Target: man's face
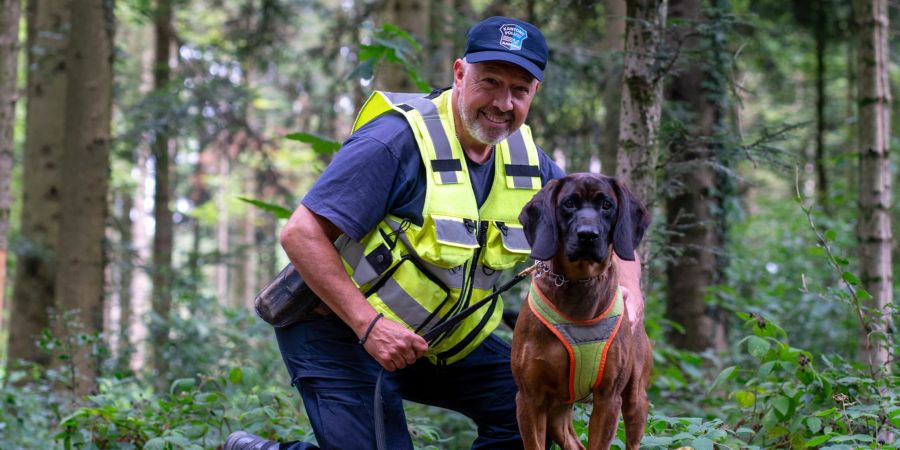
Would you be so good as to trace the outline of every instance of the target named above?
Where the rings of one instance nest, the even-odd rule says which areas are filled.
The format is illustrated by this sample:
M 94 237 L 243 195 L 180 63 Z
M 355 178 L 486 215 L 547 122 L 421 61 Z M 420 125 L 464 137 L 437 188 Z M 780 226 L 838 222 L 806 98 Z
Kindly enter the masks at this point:
M 486 145 L 494 145 L 505 139 L 522 125 L 526 118 L 533 98 L 539 87 L 539 82 L 522 68 L 509 63 L 494 61 L 468 64 L 458 59 L 454 65 L 454 81 L 458 94 L 456 107 L 466 134 Z

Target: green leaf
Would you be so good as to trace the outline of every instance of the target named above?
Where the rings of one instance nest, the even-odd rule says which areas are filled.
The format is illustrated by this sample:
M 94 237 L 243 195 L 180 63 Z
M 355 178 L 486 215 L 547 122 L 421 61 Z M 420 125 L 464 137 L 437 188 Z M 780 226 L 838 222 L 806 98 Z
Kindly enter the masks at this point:
M 828 433 L 830 434 L 820 435 L 812 438 L 806 443 L 808 447 L 812 447 L 820 445 L 826 442 L 836 435 L 833 433 Z
M 710 440 L 706 438 L 701 437 L 693 440 L 690 446 L 697 450 L 714 450 L 714 443 Z
M 327 139 L 308 133 L 291 133 L 285 136 L 286 139 L 293 140 L 306 143 L 311 145 L 314 152 L 320 154 L 329 155 L 337 152 L 342 145 L 338 142 Z
M 721 383 L 725 381 L 730 380 L 737 366 L 731 366 L 726 368 L 718 375 L 714 381 L 710 386 L 707 391 L 707 393 L 711 392 Z
M 858 277 L 854 274 L 848 271 L 844 271 L 842 274 L 842 279 L 849 284 L 853 286 L 855 286 L 859 285 L 860 281 Z
M 873 298 L 870 293 L 866 290 L 862 288 L 858 288 L 856 292 L 858 298 L 863 301 L 872 299 Z
M 386 33 L 391 35 L 395 35 L 405 40 L 418 52 L 422 50 L 421 46 L 414 38 L 414 37 L 400 27 L 390 23 L 386 23 L 382 26 L 382 30 Z
M 889 415 L 890 419 L 890 423 L 895 427 L 900 427 L 900 408 L 898 408 L 890 413 Z
M 193 388 L 196 384 L 196 380 L 193 378 L 183 378 L 177 379 L 171 384 L 170 390 L 170 394 L 174 396 L 180 392 L 187 391 Z
M 239 200 L 253 205 L 263 210 L 272 214 L 279 219 L 286 219 L 290 217 L 292 213 L 292 211 L 281 206 L 264 202 L 260 200 L 252 199 L 244 197 L 238 197 Z
M 757 374 L 758 380 L 762 381 L 766 379 L 778 363 L 778 361 L 769 361 L 769 362 L 762 364 L 759 369 Z
M 767 353 L 770 348 L 770 344 L 767 340 L 756 336 L 749 336 L 748 343 L 748 350 L 751 355 L 757 358 L 761 358 Z
M 787 416 L 790 409 L 790 399 L 784 396 L 778 396 L 773 402 L 773 407 L 781 416 L 783 418 Z
M 754 405 L 755 401 L 755 394 L 749 391 L 744 390 L 740 390 L 733 393 L 735 399 L 739 405 L 745 408 L 750 408 Z
M 872 436 L 860 434 L 856 434 L 854 435 L 849 435 L 837 436 L 832 438 L 832 442 L 836 443 L 851 442 L 858 442 L 867 443 L 874 442 L 874 438 Z
M 243 377 L 242 369 L 239 367 L 233 367 L 229 372 L 229 379 L 232 384 L 236 384 L 240 383 Z
M 825 231 L 824 235 L 825 239 L 829 241 L 833 241 L 837 238 L 837 234 L 835 230 L 831 229 Z
M 358 65 L 347 75 L 346 80 L 351 80 L 362 79 L 371 80 L 374 76 L 374 57 L 369 59 L 362 59 L 359 65 Z
M 160 437 L 156 437 L 147 441 L 144 445 L 143 450 L 164 450 L 166 443 L 165 439 Z
M 674 439 L 670 437 L 658 436 L 644 436 L 641 441 L 641 446 L 654 447 L 667 447 L 671 445 L 674 441 Z
M 385 46 L 379 45 L 359 45 L 358 59 L 361 61 L 365 61 L 380 60 L 386 50 Z
M 814 434 L 819 432 L 822 428 L 822 420 L 816 417 L 806 417 L 806 425 L 810 432 Z

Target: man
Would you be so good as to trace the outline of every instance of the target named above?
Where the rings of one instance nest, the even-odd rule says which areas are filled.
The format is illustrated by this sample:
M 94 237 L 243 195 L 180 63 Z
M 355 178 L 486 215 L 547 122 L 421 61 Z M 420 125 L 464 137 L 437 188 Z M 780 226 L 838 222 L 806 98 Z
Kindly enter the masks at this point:
M 516 219 L 522 207 L 545 182 L 565 175 L 532 141 L 530 130 L 523 124 L 543 78 L 548 52 L 544 37 L 533 24 L 506 17 L 491 17 L 469 29 L 464 58 L 455 60 L 453 90 L 424 95 L 375 93 L 364 105 L 351 136 L 293 214 L 281 234 L 282 247 L 308 284 L 323 302 L 311 318 L 275 331 L 293 385 L 298 387 L 319 445 L 324 449 L 375 448 L 374 392 L 379 371 L 385 370 L 381 388 L 386 449 L 412 449 L 402 405 L 404 399 L 458 411 L 474 421 L 479 433 L 471 448 L 522 448 L 515 413 L 516 387 L 510 371 L 509 346 L 491 333 L 500 321 L 502 305 L 490 302 L 450 330 L 427 343 L 421 335 L 490 293 L 501 272 L 528 258 L 529 249 Z M 224 449 L 276 449 L 279 444 L 238 431 L 229 437 Z M 310 448 L 301 442 L 284 448 Z

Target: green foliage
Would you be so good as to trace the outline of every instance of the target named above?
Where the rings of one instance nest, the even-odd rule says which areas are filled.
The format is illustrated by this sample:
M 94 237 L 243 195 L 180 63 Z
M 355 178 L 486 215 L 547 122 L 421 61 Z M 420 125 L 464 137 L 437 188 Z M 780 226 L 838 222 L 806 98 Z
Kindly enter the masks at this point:
M 243 197 L 237 197 L 242 201 L 253 205 L 263 210 L 272 214 L 279 219 L 286 219 L 290 217 L 292 213 L 292 211 L 284 207 L 259 200 L 251 199 Z
M 152 387 L 133 378 L 101 380 L 98 394 L 89 396 L 83 404 L 60 421 L 60 432 L 53 437 L 67 448 L 82 448 L 89 443 L 98 448 L 195 449 L 214 448 L 222 444 L 231 430 L 240 429 L 271 438 L 284 436 L 303 440 L 312 437 L 308 422 L 297 410 L 297 393 L 278 384 L 269 383 L 268 376 L 253 368 L 233 367 L 221 373 L 174 380 L 167 391 L 155 393 Z
M 371 44 L 360 44 L 358 58 L 360 63 L 346 78 L 351 79 L 361 78 L 370 80 L 374 75 L 374 69 L 376 65 L 387 62 L 401 65 L 418 89 L 423 92 L 428 92 L 432 90 L 416 68 L 415 54 L 422 51 L 422 46 L 408 32 L 397 26 L 386 22 L 381 28 L 375 31 Z
M 309 144 L 315 153 L 322 155 L 330 155 L 340 150 L 341 144 L 338 142 L 330 140 L 308 133 L 291 133 L 285 136 L 286 139 L 297 141 Z

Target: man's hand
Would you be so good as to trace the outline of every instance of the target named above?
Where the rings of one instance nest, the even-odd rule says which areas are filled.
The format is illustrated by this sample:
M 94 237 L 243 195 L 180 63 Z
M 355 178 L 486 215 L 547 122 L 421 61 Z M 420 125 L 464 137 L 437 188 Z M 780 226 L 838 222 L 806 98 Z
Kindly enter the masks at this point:
M 427 342 L 420 336 L 414 333 L 404 326 L 387 318 L 381 318 L 372 328 L 364 344 L 364 348 L 375 360 L 387 370 L 392 372 L 413 364 L 416 360 L 424 355 L 428 348 Z M 363 335 L 364 331 L 358 335 Z

